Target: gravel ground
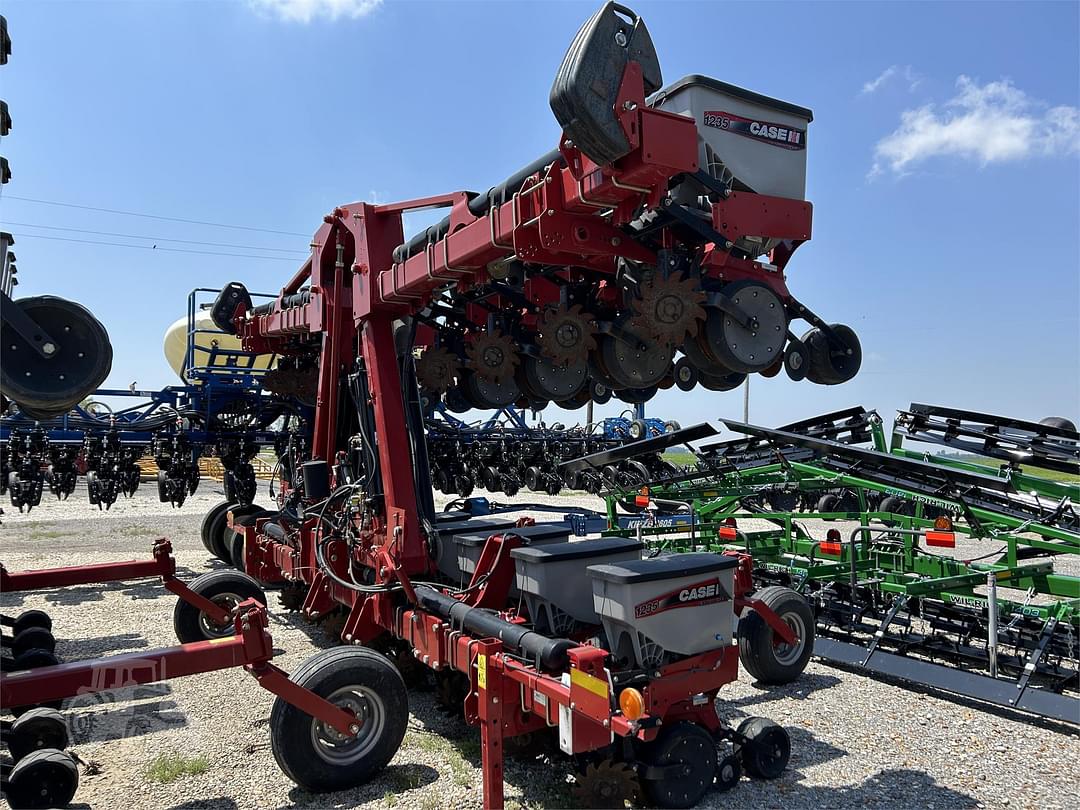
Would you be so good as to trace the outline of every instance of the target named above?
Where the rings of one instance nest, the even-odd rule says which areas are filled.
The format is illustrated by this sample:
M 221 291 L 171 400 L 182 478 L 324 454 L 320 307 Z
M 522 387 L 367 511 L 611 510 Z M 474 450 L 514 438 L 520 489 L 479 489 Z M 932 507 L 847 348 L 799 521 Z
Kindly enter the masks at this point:
M 1074 808 L 1080 785 L 1080 747 L 1074 729 L 1036 723 L 893 686 L 812 662 L 799 682 L 784 688 L 758 688 L 745 676 L 721 692 L 720 714 L 732 722 L 757 713 L 787 726 L 793 740 L 792 764 L 780 780 L 762 783 L 744 779 L 733 793 L 709 793 L 701 807 L 1007 807 Z M 412 717 L 405 743 L 383 776 L 360 789 L 316 797 L 292 785 L 278 770 L 269 747 L 267 725 L 273 698 L 242 671 L 230 670 L 70 701 L 75 752 L 92 767 L 82 780 L 75 806 L 101 808 L 234 808 L 379 806 L 413 808 L 480 807 L 479 736 L 459 720 L 440 713 L 430 691 L 411 692 Z M 65 505 L 49 501 L 25 516 L 7 510 L 0 533 L 3 563 L 11 570 L 148 557 L 153 537 L 171 537 L 182 575 L 189 578 L 213 568 L 197 536 L 202 516 L 222 495 L 206 482 L 181 511 L 159 504 L 148 486 L 107 513 L 88 507 L 82 486 Z M 52 613 L 59 652 L 67 661 L 173 645 L 171 616 L 175 599 L 158 584 L 143 581 L 0 595 L 0 606 L 6 614 L 39 607 Z M 507 803 L 524 807 L 572 807 L 565 759 L 507 762 Z M 278 665 L 289 670 L 332 641 L 325 633 L 278 609 L 271 616 Z M 151 780 L 146 772 L 160 756 L 174 753 L 205 760 L 205 771 L 163 783 Z M 566 499 L 566 503 L 599 507 L 598 500 Z

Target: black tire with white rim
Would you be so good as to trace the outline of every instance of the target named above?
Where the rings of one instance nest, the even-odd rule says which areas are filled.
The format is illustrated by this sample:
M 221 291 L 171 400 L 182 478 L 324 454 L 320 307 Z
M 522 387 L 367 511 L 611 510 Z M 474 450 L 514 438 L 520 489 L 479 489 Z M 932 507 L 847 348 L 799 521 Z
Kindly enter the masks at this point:
M 321 652 L 310 658 L 290 677 L 292 681 L 357 716 L 360 728 L 354 737 L 344 735 L 280 698 L 276 699 L 270 716 L 271 748 L 282 771 L 299 786 L 317 792 L 347 789 L 364 783 L 379 773 L 396 753 L 405 735 L 409 712 L 406 686 L 397 668 L 383 655 L 364 647 L 340 647 Z
M 25 808 L 65 808 L 73 799 L 79 783 L 78 769 L 72 755 L 56 749 L 43 749 L 28 755 L 16 762 L 7 778 L 7 783 L 4 788 L 5 797 L 13 810 L 21 810 Z
M 193 605 L 181 599 L 176 602 L 173 615 L 174 631 L 181 644 L 227 637 L 234 634 L 233 618 L 237 607 L 246 599 L 254 599 L 265 606 L 267 598 L 256 580 L 245 574 L 231 570 L 220 570 L 205 574 L 190 582 L 187 586 L 194 592 L 225 608 L 231 617 L 224 623 L 220 625 Z
M 768 586 L 753 594 L 754 598 L 761 600 L 788 625 L 796 639 L 795 643 L 789 644 L 781 640 L 774 631 L 757 612 L 752 610 L 740 617 L 738 625 L 738 638 L 740 659 L 747 672 L 759 682 L 772 685 L 791 683 L 803 673 L 813 651 L 815 628 L 813 612 L 804 597 L 793 590 L 782 586 Z
M 67 724 L 62 714 L 53 708 L 39 707 L 23 713 L 12 723 L 7 741 L 12 760 L 18 761 L 38 750 L 47 749 L 64 750 L 70 745 L 70 737 Z
M 666 808 L 687 808 L 695 806 L 698 802 L 713 785 L 716 776 L 717 756 L 716 744 L 712 736 L 702 727 L 686 721 L 682 721 L 661 731 L 655 742 L 650 745 L 643 758 L 646 764 L 643 781 L 646 794 L 655 806 Z M 656 778 L 650 778 L 650 768 L 656 768 Z

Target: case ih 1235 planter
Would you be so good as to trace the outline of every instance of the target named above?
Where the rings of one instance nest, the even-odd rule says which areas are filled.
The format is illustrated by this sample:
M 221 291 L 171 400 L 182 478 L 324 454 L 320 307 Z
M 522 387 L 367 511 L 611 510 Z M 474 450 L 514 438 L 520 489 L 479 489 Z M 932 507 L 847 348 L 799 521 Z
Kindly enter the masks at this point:
M 317 654 L 291 676 L 296 691 L 277 701 L 271 715 L 272 750 L 286 775 L 307 788 L 330 791 L 367 781 L 393 757 L 405 733 L 408 710 L 405 675 L 417 664 L 433 669 L 444 694 L 456 698 L 481 734 L 485 806 L 503 806 L 503 749 L 515 739 L 550 733 L 579 768 L 579 800 L 608 807 L 643 794 L 656 806 L 691 807 L 716 783 L 732 786 L 742 770 L 769 779 L 782 773 L 791 749 L 784 729 L 758 717 L 731 729 L 720 722 L 714 704 L 720 687 L 738 677 L 737 615 L 756 614 L 754 655 L 806 663 L 813 622 L 794 620 L 805 605 L 799 598 L 776 610 L 751 592 L 751 558 L 742 552 L 643 557 L 641 543 L 627 537 L 569 543 L 567 526 L 434 513 L 424 420 L 437 399 L 489 408 L 580 404 L 612 395 L 642 403 L 663 386 L 728 391 L 754 372 L 835 385 L 855 376 L 862 355 L 850 328 L 825 322 L 788 292 L 786 268 L 796 248 L 811 237 L 811 206 L 804 198 L 808 110 L 697 75 L 665 87 L 645 23 L 627 8 L 608 2 L 581 28 L 560 66 L 549 101 L 562 131 L 557 148 L 484 193 L 454 192 L 391 204 L 349 203 L 328 213 L 311 242 L 311 256 L 272 302 L 256 305 L 240 282 L 227 285 L 210 311 L 217 327 L 240 338 L 245 352 L 276 355 L 298 376 L 318 370 L 311 434 L 288 449 L 279 511 L 234 518 L 244 570 L 264 584 L 277 584 L 310 619 L 344 611 L 343 647 Z M 449 208 L 447 218 L 406 241 L 402 215 L 431 207 Z M 791 331 L 797 318 L 811 326 L 800 338 Z
M 508 740 L 549 731 L 581 767 L 580 798 L 610 806 L 643 788 L 650 801 L 665 806 L 692 806 L 713 784 L 745 769 L 755 776 L 777 776 L 788 758 L 788 736 L 776 725 L 758 718 L 731 730 L 720 723 L 713 703 L 720 687 L 736 678 L 735 614 L 754 610 L 777 649 L 796 650 L 810 642 L 750 592 L 747 555 L 688 554 L 644 559 L 635 540 L 567 542 L 566 527 L 435 518 L 423 417 L 435 397 L 459 396 L 478 407 L 583 402 L 611 391 L 630 401 L 649 399 L 660 385 L 730 389 L 751 373 L 787 373 L 823 384 L 843 382 L 859 369 L 859 344 L 848 327 L 825 324 L 787 290 L 785 268 L 796 247 L 810 237 L 811 205 L 804 200 L 806 110 L 698 76 L 663 89 L 655 52 L 643 22 L 627 9 L 608 3 L 584 25 L 565 57 L 550 95 L 562 132 L 558 148 L 483 194 L 456 192 L 391 204 L 350 203 L 332 211 L 312 239 L 312 254 L 274 302 L 254 307 L 239 282 L 225 288 L 213 312 L 218 327 L 240 336 L 246 351 L 272 352 L 320 370 L 310 458 L 300 464 L 280 513 L 247 517 L 240 526 L 244 569 L 262 582 L 282 584 L 309 618 L 346 610 L 342 639 L 352 646 L 317 655 L 294 678 L 363 718 L 361 734 L 345 739 L 282 702 L 272 714 L 274 751 L 284 770 L 301 785 L 321 790 L 354 784 L 369 777 L 392 757 L 406 729 L 405 686 L 396 669 L 370 646 L 434 669 L 445 693 L 463 699 L 467 719 L 481 727 L 485 804 L 501 806 L 503 749 Z M 402 214 L 435 206 L 450 208 L 447 218 L 406 241 Z M 811 322 L 811 332 L 796 340 L 789 324 L 798 317 Z M 718 770 L 716 742 L 726 738 L 735 745 Z

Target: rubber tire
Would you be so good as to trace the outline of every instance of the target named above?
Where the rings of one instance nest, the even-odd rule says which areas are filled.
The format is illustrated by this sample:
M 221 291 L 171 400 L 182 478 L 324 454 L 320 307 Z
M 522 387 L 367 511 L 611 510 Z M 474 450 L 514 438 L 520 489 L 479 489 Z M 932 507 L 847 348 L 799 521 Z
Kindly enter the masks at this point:
M 253 504 L 246 506 L 236 503 L 230 503 L 224 511 L 217 516 L 215 522 L 210 525 L 209 539 L 215 557 L 221 561 L 231 565 L 231 549 L 228 535 L 231 531 L 228 526 L 229 512 L 232 512 L 234 519 L 243 517 L 258 511 L 262 511 L 262 508 Z
M 748 775 L 752 777 L 769 780 L 778 778 L 786 768 L 790 757 L 790 738 L 786 730 L 777 724 L 765 718 L 753 717 L 743 721 L 738 728 L 739 733 L 749 738 L 752 745 L 736 746 L 736 752 L 739 756 Z M 775 749 L 775 754 L 769 754 L 757 747 L 754 743 L 767 745 Z
M 703 728 L 691 722 L 681 721 L 672 726 L 665 728 L 650 747 L 646 756 L 649 764 L 663 766 L 686 762 L 679 755 L 678 749 L 688 744 L 703 747 L 706 753 L 704 767 L 700 773 L 683 775 L 676 779 L 662 781 L 654 780 L 642 780 L 645 793 L 653 806 L 664 808 L 689 808 L 695 806 L 713 786 L 716 774 L 717 756 L 715 739 Z
M 43 628 L 48 630 L 52 630 L 52 621 L 50 615 L 44 611 L 35 609 L 31 609 L 21 613 L 14 620 L 12 627 L 12 631 L 16 636 L 23 630 L 33 627 Z
M 820 497 L 816 505 L 816 511 L 822 513 L 827 513 L 841 511 L 841 500 L 839 496 L 833 493 L 826 493 Z
M 226 514 L 230 505 L 229 502 L 222 502 L 215 506 L 207 512 L 203 519 L 200 530 L 200 535 L 202 542 L 208 553 L 212 556 L 216 556 L 214 548 L 211 541 L 212 529 L 215 523 L 222 515 Z
M 639 441 L 648 437 L 649 429 L 647 423 L 641 419 L 636 419 L 631 422 L 628 433 L 631 441 Z
M 13 810 L 24 808 L 58 808 L 68 806 L 75 795 L 79 782 L 78 768 L 71 755 L 55 749 L 41 749 L 16 762 L 8 777 L 5 794 L 9 804 Z
M 742 762 L 738 756 L 730 754 L 721 759 L 717 765 L 715 783 L 716 791 L 725 792 L 737 786 L 743 775 Z
M 252 597 L 265 606 L 267 598 L 256 580 L 245 574 L 232 570 L 220 570 L 201 575 L 187 584 L 190 589 L 202 596 L 208 598 L 227 593 L 236 594 L 242 601 Z M 234 634 L 230 626 L 225 632 L 208 636 L 200 624 L 201 610 L 179 598 L 174 608 L 173 619 L 174 631 L 180 644 L 226 637 Z
M 406 733 L 409 714 L 408 695 L 404 680 L 395 665 L 384 656 L 368 648 L 349 646 L 334 648 L 318 653 L 305 661 L 291 676 L 291 681 L 324 697 L 346 686 L 365 686 L 382 698 L 385 714 L 383 735 L 364 759 L 341 766 L 332 765 L 319 756 L 312 740 L 312 717 L 279 697 L 275 700 L 270 717 L 271 749 L 280 768 L 297 785 L 314 792 L 326 792 L 356 787 L 376 776 L 396 754 Z
M 781 586 L 767 586 L 752 595 L 762 601 L 782 618 L 793 614 L 802 625 L 807 635 L 797 659 L 793 662 L 784 664 L 776 659 L 774 641 L 775 631 L 753 610 L 741 617 L 738 626 L 738 638 L 740 659 L 745 669 L 759 682 L 770 685 L 778 685 L 790 683 L 797 679 L 805 669 L 813 652 L 815 629 L 814 613 L 804 598 L 792 589 Z
M 8 747 L 13 760 L 18 761 L 38 750 L 47 749 L 65 750 L 70 744 L 70 737 L 66 721 L 60 712 L 52 708 L 40 707 L 25 712 L 13 722 L 8 739 Z
M 806 378 L 810 361 L 809 350 L 801 340 L 791 339 L 784 353 L 783 364 L 784 369 L 790 380 L 798 382 Z
M 831 328 L 843 343 L 852 351 L 852 355 L 834 359 L 830 353 L 829 341 L 821 330 L 816 328 L 812 329 L 803 336 L 802 340 L 809 350 L 810 360 L 806 376 L 813 383 L 825 385 L 834 385 L 846 382 L 855 377 L 861 367 L 862 357 L 861 344 L 854 330 L 843 324 L 830 324 Z
M 40 649 L 54 654 L 56 647 L 56 641 L 50 630 L 43 627 L 29 627 L 14 635 L 11 645 L 12 653 L 16 657 L 21 654 L 36 649 Z
M 244 534 L 227 529 L 226 543 L 230 561 L 234 568 L 241 572 L 246 573 L 244 563 Z M 234 525 L 248 526 L 253 525 L 256 520 L 278 514 L 272 510 L 261 509 L 255 512 L 234 519 Z

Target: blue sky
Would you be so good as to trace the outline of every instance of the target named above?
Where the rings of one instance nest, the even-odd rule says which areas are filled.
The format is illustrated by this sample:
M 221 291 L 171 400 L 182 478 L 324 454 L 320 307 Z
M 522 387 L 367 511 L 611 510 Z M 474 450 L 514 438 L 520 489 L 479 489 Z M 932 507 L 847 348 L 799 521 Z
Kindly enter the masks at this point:
M 57 293 L 84 302 L 107 324 L 116 350 L 110 385 L 152 387 L 174 382 L 160 350 L 161 333 L 184 311 L 188 289 L 238 279 L 257 291 L 279 288 L 303 258 L 309 236 L 333 205 L 358 199 L 390 201 L 463 188 L 485 189 L 556 144 L 558 132 L 546 98 L 556 67 L 577 28 L 599 3 L 434 3 L 355 0 L 253 0 L 249 2 L 9 2 L 4 5 L 14 50 L 0 80 L 15 125 L 0 149 L 10 160 L 14 178 L 3 190 L 0 221 L 16 235 L 22 294 Z M 791 291 L 830 320 L 850 323 L 861 336 L 866 359 L 860 377 L 838 388 L 754 378 L 751 420 L 770 425 L 859 402 L 886 415 L 914 400 L 1036 418 L 1080 413 L 1080 242 L 1078 3 L 740 3 L 640 2 L 633 5 L 650 26 L 667 83 L 689 73 L 703 73 L 814 109 L 808 149 L 808 197 L 815 205 L 814 237 L 788 266 Z M 649 412 L 684 422 L 741 414 L 742 394 L 663 392 Z M 276 233 L 213 227 L 32 203 L 18 197 L 260 228 Z M 64 242 L 32 235 L 145 245 L 191 250 L 243 254 L 245 258 Z

